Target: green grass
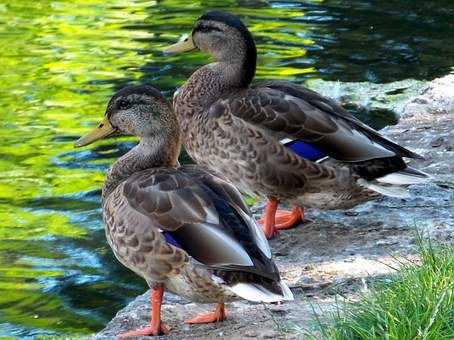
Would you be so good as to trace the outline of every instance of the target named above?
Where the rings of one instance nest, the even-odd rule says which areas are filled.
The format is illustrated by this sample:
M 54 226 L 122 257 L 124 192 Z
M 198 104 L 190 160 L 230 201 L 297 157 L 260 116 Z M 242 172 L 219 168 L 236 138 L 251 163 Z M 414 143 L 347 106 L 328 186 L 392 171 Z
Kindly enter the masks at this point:
M 369 340 L 378 339 L 402 340 L 411 339 L 431 339 L 435 340 L 454 339 L 454 249 L 453 245 L 443 247 L 435 246 L 429 241 L 424 241 L 418 236 L 420 264 L 416 265 L 410 261 L 399 262 L 400 270 L 388 280 L 383 280 L 372 285 L 371 291 L 361 296 L 359 301 L 341 305 L 330 319 L 322 322 L 317 315 L 318 328 L 316 337 L 313 333 L 311 337 L 329 339 L 365 339 Z

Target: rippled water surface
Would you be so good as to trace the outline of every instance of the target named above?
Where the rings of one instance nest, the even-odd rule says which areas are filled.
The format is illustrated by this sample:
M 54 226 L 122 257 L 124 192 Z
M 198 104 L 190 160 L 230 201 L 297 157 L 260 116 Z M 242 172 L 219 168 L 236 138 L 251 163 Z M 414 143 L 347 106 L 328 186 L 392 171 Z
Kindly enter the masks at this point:
M 207 60 L 200 52 L 164 58 L 161 49 L 189 30 L 193 21 L 207 8 L 229 9 L 244 18 L 257 40 L 259 52 L 258 78 L 280 78 L 302 82 L 309 78 L 322 78 L 327 80 L 385 82 L 409 78 L 428 79 L 448 73 L 454 59 L 453 27 L 454 5 L 451 1 L 257 1 L 142 1 L 110 0 L 61 1 L 1 0 L 0 5 L 0 311 L 0 336 L 86 334 L 98 330 L 130 299 L 145 289 L 144 282 L 117 264 L 105 242 L 100 211 L 100 190 L 104 172 L 112 161 L 132 145 L 130 140 L 110 140 L 90 148 L 73 150 L 73 141 L 88 130 L 102 116 L 106 102 L 114 90 L 128 83 L 148 82 L 162 88 L 168 96 L 197 67 Z

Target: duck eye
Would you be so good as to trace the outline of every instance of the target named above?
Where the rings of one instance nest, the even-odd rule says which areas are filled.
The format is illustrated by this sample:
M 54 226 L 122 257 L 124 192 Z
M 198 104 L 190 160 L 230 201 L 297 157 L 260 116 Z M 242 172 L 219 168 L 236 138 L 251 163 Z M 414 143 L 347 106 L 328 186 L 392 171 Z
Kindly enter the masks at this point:
M 206 33 L 211 31 L 211 28 L 206 26 L 201 26 L 199 29 L 200 32 Z
M 197 27 L 196 30 L 197 31 L 204 33 L 215 32 L 222 32 L 222 30 L 216 27 L 213 26 L 209 26 L 201 25 Z
M 122 99 L 117 102 L 117 107 L 122 110 L 128 109 L 131 105 L 131 104 L 128 100 L 124 99 Z

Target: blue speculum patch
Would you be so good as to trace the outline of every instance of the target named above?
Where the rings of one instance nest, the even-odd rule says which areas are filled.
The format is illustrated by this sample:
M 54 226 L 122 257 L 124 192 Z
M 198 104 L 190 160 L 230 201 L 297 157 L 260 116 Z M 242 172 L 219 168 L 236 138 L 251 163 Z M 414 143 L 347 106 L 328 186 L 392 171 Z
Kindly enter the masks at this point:
M 181 246 L 175 239 L 171 234 L 165 231 L 162 232 L 162 233 L 164 237 L 166 242 L 170 244 L 179 248 L 183 248 Z
M 311 144 L 304 142 L 300 140 L 295 140 L 284 144 L 285 146 L 289 148 L 295 153 L 301 157 L 312 161 L 316 161 L 323 158 L 324 157 L 326 157 L 326 154 L 322 152 Z

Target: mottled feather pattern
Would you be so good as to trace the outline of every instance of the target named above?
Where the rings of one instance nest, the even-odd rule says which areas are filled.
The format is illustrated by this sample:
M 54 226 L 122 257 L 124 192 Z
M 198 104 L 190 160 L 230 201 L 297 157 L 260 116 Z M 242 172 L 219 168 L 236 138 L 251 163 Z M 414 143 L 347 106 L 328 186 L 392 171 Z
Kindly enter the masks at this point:
M 302 100 L 308 103 L 311 107 L 319 109 L 324 115 L 333 118 L 336 124 L 346 130 L 345 132 L 357 132 L 356 137 L 365 136 L 369 139 L 369 143 L 366 142 L 363 146 L 367 147 L 364 151 L 371 151 L 380 144 L 384 149 L 392 151 L 396 156 L 421 159 L 421 156 L 387 139 L 378 132 L 365 124 L 351 114 L 333 100 L 323 96 L 316 92 L 299 85 L 290 82 L 282 81 L 269 81 L 264 83 L 259 84 L 255 87 L 258 91 L 269 88 L 275 90 L 280 91 L 288 95 Z M 369 155 L 370 159 L 378 156 L 372 152 Z M 383 152 L 382 148 L 382 157 L 391 156 Z M 360 156 L 364 159 L 366 155 Z M 362 139 L 360 138 L 358 142 Z M 351 161 L 356 159 L 351 159 Z
M 251 215 L 251 213 L 248 207 L 243 200 L 240 193 L 233 184 L 220 177 L 213 173 L 209 173 L 207 169 L 201 170 L 198 165 L 194 165 L 188 164 L 179 168 L 184 172 L 192 177 L 197 178 L 206 183 L 209 183 L 211 188 L 216 191 L 219 196 L 226 198 L 226 200 L 233 203 L 245 212 L 246 214 Z
M 130 205 L 147 216 L 164 230 L 173 231 L 185 224 L 194 224 L 201 223 L 207 220 L 208 216 L 212 218 L 217 215 L 215 208 L 210 203 L 210 199 L 202 188 L 198 184 L 192 181 L 180 171 L 173 169 L 152 169 L 159 174 L 154 176 L 153 171 L 146 171 L 138 173 L 132 176 L 126 181 L 124 185 L 130 188 L 128 193 L 123 193 L 127 198 Z M 213 223 L 217 223 L 217 220 L 209 220 Z M 168 190 L 161 190 L 164 186 Z
M 213 279 L 213 271 L 191 260 L 183 269 L 180 275 L 169 278 L 166 282 L 166 288 L 170 291 L 194 302 L 203 303 L 217 303 L 221 301 L 226 302 L 236 300 L 238 300 L 238 296 L 235 295 L 226 290 L 224 286 Z
M 181 145 L 180 128 L 174 112 L 157 90 L 144 86 L 132 86 L 119 91 L 110 102 L 107 117 L 109 124 L 120 133 L 140 136 L 140 142 L 113 164 L 107 173 L 102 192 L 103 215 L 107 240 L 118 260 L 146 280 L 150 287 L 160 286 L 194 301 L 209 302 L 219 302 L 241 297 L 248 298 L 244 293 L 245 289 L 252 289 L 247 281 L 251 274 L 271 280 L 281 295 L 261 293 L 260 301 L 277 300 L 288 295 L 288 287 L 282 285 L 266 239 L 243 201 L 240 193 L 232 184 L 195 165 L 179 166 L 177 158 Z M 228 281 L 216 276 L 226 272 L 234 272 L 241 284 L 240 289 L 234 290 Z
M 245 283 L 254 274 L 258 283 L 261 276 L 268 277 L 271 285 L 273 280 L 279 281 L 279 275 L 268 254 L 269 248 L 265 251 L 258 245 L 254 230 L 259 228 L 237 190 L 234 186 L 193 164 L 177 168 L 155 168 L 136 172 L 118 185 L 104 201 L 103 208 L 107 239 L 116 256 L 124 265 L 143 277 L 151 284 L 158 282 L 164 282 L 169 290 L 196 301 L 214 302 L 233 299 L 234 295 L 228 292 L 223 285 L 213 280 L 213 273 L 236 272 L 235 278 Z M 166 242 L 162 232 L 168 232 L 177 242 L 179 247 Z M 210 238 L 220 233 L 224 235 L 222 239 Z M 210 234 L 209 228 L 216 230 L 214 234 Z
M 284 92 L 265 87 L 266 88 L 252 89 L 252 88 L 245 90 L 239 94 L 230 96 L 227 100 L 222 101 L 225 110 L 245 120 L 271 129 L 271 130 L 284 132 L 296 138 L 303 138 L 308 141 L 320 139 L 326 134 L 330 134 L 336 132 L 338 128 L 334 121 L 317 108 L 310 105 L 297 97 L 289 96 Z
M 291 198 L 296 194 L 302 194 L 305 190 L 305 186 L 308 181 L 328 180 L 335 180 L 336 174 L 334 168 L 321 166 L 297 156 L 265 133 L 246 122 L 230 114 L 226 113 L 219 117 L 212 117 L 207 113 L 202 115 L 203 124 L 197 123 L 199 119 L 188 125 L 191 132 L 186 144 L 186 148 L 191 157 L 198 163 L 213 169 L 219 174 L 226 177 L 236 184 L 241 190 L 259 196 L 277 196 L 283 198 Z
M 267 133 L 278 132 L 289 138 L 299 139 L 312 143 L 330 156 L 340 160 L 349 161 L 359 161 L 375 158 L 395 156 L 392 152 L 372 140 L 368 134 L 364 134 L 362 123 L 354 125 L 354 118 L 345 119 L 337 114 L 333 114 L 334 109 L 325 102 L 324 107 L 327 111 L 321 110 L 319 106 L 315 106 L 310 99 L 304 100 L 300 97 L 293 96 L 278 88 L 270 88 L 266 86 L 257 86 L 259 87 L 246 89 L 238 95 L 232 95 L 221 101 L 225 111 L 253 124 L 257 128 L 265 129 Z M 223 111 L 218 106 L 217 111 Z M 347 112 L 347 117 L 351 116 Z
M 104 220 L 106 227 L 106 236 L 109 244 L 113 250 L 115 255 L 121 263 L 149 281 L 152 282 L 160 282 L 164 281 L 169 277 L 177 275 L 188 261 L 188 257 L 186 253 L 180 249 L 171 246 L 166 243 L 158 228 L 154 227 L 149 218 L 130 207 L 129 203 L 123 194 L 123 190 L 124 184 L 120 184 L 109 196 L 103 205 L 104 211 Z
M 287 82 L 267 82 L 251 88 L 222 87 L 223 69 L 221 64 L 211 64 L 197 70 L 174 98 L 174 106 L 179 116 L 180 125 L 184 127 L 184 144 L 190 156 L 199 164 L 203 165 L 234 183 L 243 192 L 260 197 L 277 197 L 288 202 L 323 208 L 323 199 L 328 201 L 327 207 L 350 207 L 377 196 L 374 192 L 357 184 L 356 180 L 361 176 L 372 179 L 406 166 L 401 157 L 412 153 L 386 139 L 354 117 L 333 101 L 303 87 Z M 301 140 L 311 143 L 323 153 L 341 161 L 316 163 L 302 157 L 280 143 L 285 138 Z M 375 160 L 387 157 L 387 161 Z

